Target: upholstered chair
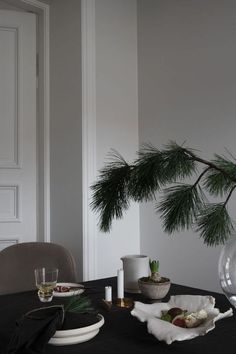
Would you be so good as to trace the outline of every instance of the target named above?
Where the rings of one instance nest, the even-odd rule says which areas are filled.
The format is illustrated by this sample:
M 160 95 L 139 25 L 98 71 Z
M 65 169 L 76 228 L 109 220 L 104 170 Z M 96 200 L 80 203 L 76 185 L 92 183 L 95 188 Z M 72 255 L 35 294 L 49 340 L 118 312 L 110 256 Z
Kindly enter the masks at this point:
M 7 247 L 0 252 L 0 294 L 14 293 L 36 289 L 35 284 L 34 269 L 43 267 L 54 268 L 59 268 L 58 282 L 76 282 L 76 268 L 74 259 L 72 255 L 67 249 L 60 245 L 51 243 L 35 242 L 29 242 L 27 243 L 21 243 Z

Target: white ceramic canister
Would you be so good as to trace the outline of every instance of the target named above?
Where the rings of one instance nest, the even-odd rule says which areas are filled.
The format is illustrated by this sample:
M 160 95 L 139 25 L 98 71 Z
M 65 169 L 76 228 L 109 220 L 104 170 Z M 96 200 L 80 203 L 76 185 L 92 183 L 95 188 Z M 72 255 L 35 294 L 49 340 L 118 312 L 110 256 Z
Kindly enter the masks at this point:
M 134 293 L 138 293 L 140 292 L 138 284 L 138 279 L 142 277 L 148 276 L 150 275 L 149 264 L 149 257 L 145 255 L 128 255 L 121 257 L 122 263 L 123 261 L 124 277 L 124 290 L 127 292 Z

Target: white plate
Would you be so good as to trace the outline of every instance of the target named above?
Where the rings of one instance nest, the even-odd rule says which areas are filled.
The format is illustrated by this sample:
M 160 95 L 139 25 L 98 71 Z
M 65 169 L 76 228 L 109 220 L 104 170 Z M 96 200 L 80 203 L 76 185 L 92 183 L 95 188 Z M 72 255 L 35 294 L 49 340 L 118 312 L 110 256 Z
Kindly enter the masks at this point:
M 49 344 L 56 345 L 56 346 L 71 345 L 81 343 L 89 340 L 96 336 L 99 332 L 100 328 L 103 326 L 104 322 L 104 317 L 100 314 L 98 314 L 98 317 L 99 321 L 94 324 L 88 326 L 75 329 L 67 330 L 59 330 L 55 332 L 54 336 L 50 339 Z
M 67 292 L 58 292 L 54 290 L 54 296 L 57 297 L 68 297 L 81 294 L 84 292 L 83 285 L 76 283 L 57 283 L 57 286 L 72 287 L 82 287 L 79 289 L 72 289 Z

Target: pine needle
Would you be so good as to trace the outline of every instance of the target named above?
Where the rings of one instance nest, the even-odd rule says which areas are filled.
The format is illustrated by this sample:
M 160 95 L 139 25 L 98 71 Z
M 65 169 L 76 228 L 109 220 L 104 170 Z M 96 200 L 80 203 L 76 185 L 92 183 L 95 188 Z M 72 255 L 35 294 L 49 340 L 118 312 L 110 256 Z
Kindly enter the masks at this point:
M 161 213 L 161 217 L 163 221 L 164 230 L 169 233 L 171 233 L 174 231 L 178 231 L 182 229 L 191 227 L 195 221 L 196 218 L 199 212 L 202 208 L 204 204 L 204 196 L 199 186 L 192 185 L 186 184 L 180 184 L 169 188 L 165 190 L 164 195 L 157 209 Z
M 161 155 L 159 151 L 151 145 L 144 145 L 139 152 L 139 157 L 134 163 L 130 180 L 128 185 L 129 193 L 130 197 L 137 201 L 146 201 L 151 200 L 155 198 L 155 194 L 160 188 L 160 184 L 163 183 L 163 172 L 161 169 Z
M 202 209 L 197 221 L 197 231 L 201 232 L 201 236 L 204 240 L 204 243 L 210 246 L 216 246 L 225 243 L 229 238 L 234 230 L 234 228 L 227 210 L 224 203 L 212 204 L 207 205 L 204 209 Z
M 131 168 L 119 154 L 115 153 L 112 155 L 113 159 L 105 168 L 100 171 L 100 177 L 98 181 L 91 187 L 93 191 L 93 200 L 91 204 L 92 208 L 100 213 L 100 229 L 105 232 L 110 230 L 112 220 L 114 217 L 118 218 L 122 218 L 123 214 L 123 210 L 128 209 L 129 205 L 129 197 L 127 189 L 127 185 L 130 177 L 131 172 Z
M 65 312 L 84 313 L 93 312 L 94 310 L 94 309 L 91 304 L 91 300 L 89 298 L 82 296 L 73 296 L 65 308 Z
M 191 149 L 184 148 L 172 141 L 166 145 L 164 149 L 161 152 L 162 163 L 161 170 L 165 177 L 165 184 L 186 178 L 190 177 L 194 173 L 196 172 L 196 165 L 194 159 L 187 153 Z
M 210 169 L 207 174 L 204 183 L 204 187 L 208 190 L 210 194 L 216 196 L 220 195 L 221 196 L 224 194 L 229 192 L 235 184 L 236 180 L 236 164 L 230 160 L 224 157 L 218 156 L 220 155 L 215 155 L 215 159 L 212 162 L 221 170 L 214 169 Z

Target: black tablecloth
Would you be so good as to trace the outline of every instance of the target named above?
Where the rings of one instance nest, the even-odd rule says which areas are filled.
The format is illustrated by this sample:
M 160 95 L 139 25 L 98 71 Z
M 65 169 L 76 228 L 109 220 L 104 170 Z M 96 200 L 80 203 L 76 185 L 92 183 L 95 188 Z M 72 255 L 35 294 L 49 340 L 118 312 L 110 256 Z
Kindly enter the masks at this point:
M 235 354 L 236 350 L 236 314 L 232 317 L 221 320 L 216 323 L 216 328 L 204 336 L 187 341 L 175 342 L 169 345 L 159 341 L 147 332 L 146 323 L 141 323 L 134 317 L 130 315 L 130 310 L 117 308 L 108 311 L 102 307 L 101 301 L 104 296 L 104 287 L 110 284 L 113 288 L 113 295 L 116 295 L 116 278 L 108 278 L 85 283 L 86 289 L 85 294 L 91 298 L 94 304 L 105 319 L 105 324 L 100 330 L 99 334 L 90 341 L 75 345 L 69 346 L 59 346 L 46 345 L 45 354 L 76 354 L 74 353 L 92 354 L 96 353 L 103 354 L 148 354 L 208 354 Z M 5 354 L 8 343 L 15 327 L 15 321 L 28 311 L 41 306 L 38 299 L 36 291 L 23 293 L 0 296 L 0 354 Z M 163 301 L 168 301 L 170 295 L 184 294 L 211 295 L 215 297 L 216 301 L 216 305 L 222 313 L 230 308 L 230 304 L 224 295 L 178 285 L 172 284 L 169 294 Z M 145 302 L 145 299 L 140 294 L 124 294 L 136 300 Z M 52 304 L 59 304 L 65 302 L 65 299 L 54 298 Z

